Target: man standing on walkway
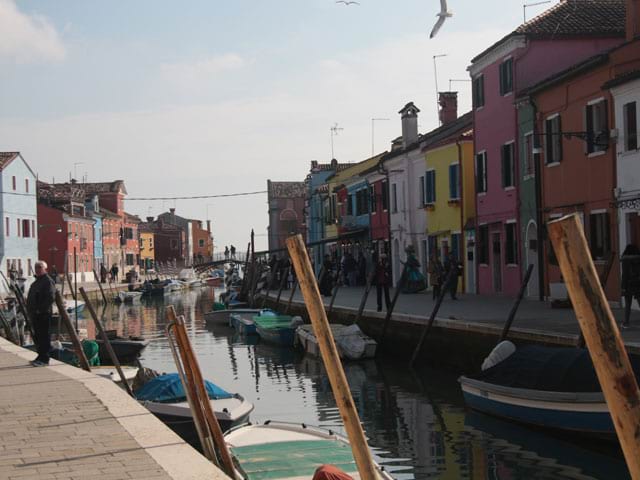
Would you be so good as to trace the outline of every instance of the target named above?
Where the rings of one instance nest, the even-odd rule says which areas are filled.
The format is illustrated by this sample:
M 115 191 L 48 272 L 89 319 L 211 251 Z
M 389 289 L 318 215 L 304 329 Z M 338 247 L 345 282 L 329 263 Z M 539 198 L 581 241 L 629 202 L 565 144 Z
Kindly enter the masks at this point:
M 52 306 L 55 296 L 55 286 L 52 280 L 47 273 L 47 266 L 46 262 L 40 260 L 35 263 L 35 273 L 36 279 L 32 284 L 29 290 L 27 300 L 27 307 L 28 313 L 33 323 L 35 339 L 38 355 L 36 359 L 30 363 L 34 366 L 45 366 L 49 364 L 50 337 L 49 329 L 52 312 Z
M 391 304 L 389 291 L 390 277 L 389 267 L 387 261 L 387 257 L 384 253 L 380 255 L 375 268 L 375 276 L 374 278 L 376 286 L 377 296 L 377 310 L 378 312 L 382 311 L 382 295 L 384 291 L 386 309 L 388 310 Z
M 444 267 L 445 271 L 445 275 L 447 279 L 446 285 L 444 286 L 445 290 L 450 292 L 452 300 L 457 300 L 458 278 L 460 274 L 460 269 L 458 261 L 452 254 L 447 259 Z
M 235 259 L 236 257 L 236 249 L 234 245 L 231 245 L 230 248 L 230 253 L 231 259 Z

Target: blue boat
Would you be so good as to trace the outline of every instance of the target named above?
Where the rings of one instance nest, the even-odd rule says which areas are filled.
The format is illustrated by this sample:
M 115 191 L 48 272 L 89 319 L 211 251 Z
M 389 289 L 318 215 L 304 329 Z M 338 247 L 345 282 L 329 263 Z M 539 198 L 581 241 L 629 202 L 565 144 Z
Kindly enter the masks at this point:
M 276 316 L 277 314 L 271 310 L 267 309 L 259 310 L 246 309 L 248 310 L 240 310 L 237 312 L 233 312 L 229 314 L 229 325 L 235 329 L 240 335 L 257 335 L 256 326 L 254 320 L 254 316 Z
M 465 402 L 470 408 L 488 414 L 525 424 L 562 431 L 578 433 L 612 440 L 616 438 L 615 429 L 589 354 L 586 349 L 537 346 L 524 346 L 518 348 L 503 360 L 475 375 L 459 377 Z M 631 358 L 632 363 L 638 373 L 638 361 Z
M 255 323 L 257 333 L 260 337 L 262 341 L 282 346 L 293 347 L 295 339 L 295 332 L 301 321 L 294 320 L 294 317 L 287 315 L 275 315 L 273 316 L 254 316 L 253 319 Z

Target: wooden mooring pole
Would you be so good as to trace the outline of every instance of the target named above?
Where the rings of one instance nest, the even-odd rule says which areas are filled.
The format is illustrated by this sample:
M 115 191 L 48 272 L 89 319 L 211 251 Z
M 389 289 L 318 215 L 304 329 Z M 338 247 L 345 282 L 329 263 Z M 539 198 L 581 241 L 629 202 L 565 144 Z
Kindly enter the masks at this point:
M 285 271 L 285 273 L 281 279 L 278 293 L 275 304 L 274 310 L 276 310 L 276 312 L 279 305 L 282 292 L 287 282 L 291 267 L 287 267 Z
M 504 327 L 499 341 L 503 341 L 506 340 L 507 336 L 525 292 L 527 286 L 531 277 L 533 270 L 534 266 L 535 265 L 531 264 L 529 265 L 522 283 L 517 297 L 508 316 L 507 320 Z
M 362 314 L 375 278 L 376 273 L 375 266 L 369 275 L 367 279 L 366 287 L 362 297 L 356 317 L 354 323 L 359 324 Z
M 66 310 L 64 304 L 62 297 L 59 291 L 55 290 L 55 302 L 57 306 L 60 318 L 64 321 L 65 327 L 69 335 L 76 354 L 78 358 L 81 368 L 87 371 L 92 371 L 89 364 L 76 331 Z
M 108 302 L 107 299 L 101 284 L 100 281 L 100 280 L 94 268 L 93 270 L 94 278 L 95 278 L 100 290 L 105 306 Z
M 316 337 L 337 405 L 348 436 L 353 455 L 357 465 L 361 480 L 375 480 L 377 476 L 375 467 L 358 414 L 349 387 L 333 337 L 313 270 L 307 254 L 302 236 L 298 235 L 287 239 L 287 246 L 295 268 L 296 273 Z
M 549 236 L 553 245 L 565 283 L 590 354 L 631 476 L 635 479 L 640 479 L 640 391 L 625 348 L 607 299 L 600 283 L 578 215 L 573 214 L 548 223 Z
M 392 301 L 387 310 L 384 322 L 382 333 L 380 337 L 379 343 L 383 343 L 385 339 L 389 323 L 398 298 L 405 283 L 408 270 L 407 264 L 405 263 L 393 297 Z

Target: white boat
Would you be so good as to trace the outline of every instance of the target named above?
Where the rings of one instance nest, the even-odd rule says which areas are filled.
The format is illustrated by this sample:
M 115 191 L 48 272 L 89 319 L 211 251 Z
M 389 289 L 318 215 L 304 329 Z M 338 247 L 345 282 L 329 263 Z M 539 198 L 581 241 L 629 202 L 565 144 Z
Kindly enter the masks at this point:
M 341 359 L 357 360 L 361 359 L 374 358 L 377 350 L 377 344 L 375 340 L 369 337 L 362 332 L 356 324 L 350 325 L 334 324 L 330 325 L 333 337 L 337 347 Z M 296 331 L 296 341 L 308 354 L 320 357 L 320 352 L 318 342 L 311 325 L 308 324 L 299 326 Z
M 231 309 L 215 310 L 205 313 L 204 316 L 205 322 L 208 323 L 221 324 L 230 325 L 230 315 L 235 314 L 244 315 L 242 314 L 251 315 L 258 315 L 261 311 L 261 309 L 247 309 L 240 308 L 236 309 Z
M 231 429 L 224 437 L 233 457 L 236 468 L 235 475 L 237 480 L 254 480 L 267 478 L 278 479 L 311 479 L 316 469 L 323 464 L 334 465 L 356 480 L 360 478 L 348 439 L 330 430 L 326 430 L 302 424 L 285 423 L 268 421 L 261 425 L 247 425 Z M 382 468 L 376 464 L 378 480 L 393 480 L 391 476 Z
M 65 310 L 72 316 L 77 309 L 78 316 L 82 313 L 85 307 L 85 302 L 81 300 L 77 300 L 77 308 L 76 305 L 76 300 L 70 299 L 72 300 L 68 300 L 64 300 Z M 58 310 L 55 304 L 52 307 L 52 315 L 58 315 Z
M 122 387 L 122 381 L 120 376 L 115 366 L 91 366 L 91 372 L 101 377 L 110 379 Z M 132 386 L 138 372 L 140 368 L 132 366 L 126 366 L 122 365 L 121 368 L 126 380 L 130 387 Z
M 116 302 L 128 303 L 132 303 L 140 300 L 144 292 L 136 291 L 120 291 L 116 297 Z
M 203 285 L 203 281 L 199 278 L 193 268 L 185 268 L 180 271 L 178 276 L 178 280 L 182 282 L 186 288 L 195 288 L 199 287 Z
M 164 295 L 168 294 L 185 289 L 185 285 L 182 281 L 174 279 L 170 279 L 166 281 L 164 288 Z

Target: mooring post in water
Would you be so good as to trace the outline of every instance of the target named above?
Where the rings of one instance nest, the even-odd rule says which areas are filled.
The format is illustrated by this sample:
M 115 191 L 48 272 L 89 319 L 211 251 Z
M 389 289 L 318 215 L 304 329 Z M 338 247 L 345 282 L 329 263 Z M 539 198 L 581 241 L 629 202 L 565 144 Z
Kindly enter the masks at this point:
M 287 239 L 287 244 L 310 318 L 337 405 L 347 433 L 352 452 L 362 480 L 374 480 L 378 478 L 371 454 L 367 444 L 366 439 L 346 378 L 330 327 L 312 267 L 306 252 L 304 243 L 300 234 Z
M 548 223 L 548 230 L 564 280 L 604 395 L 631 477 L 640 480 L 640 391 L 623 342 L 607 299 L 600 283 L 578 215 L 572 214 Z
M 410 361 L 410 365 L 413 366 L 416 360 L 431 329 L 444 298 L 448 292 L 452 281 L 454 280 L 455 266 L 452 266 L 443 284 L 443 287 L 438 297 L 427 322 L 424 327 L 417 345 Z
M 288 280 L 289 273 L 291 267 L 287 267 L 282 278 L 281 277 L 280 285 L 278 293 L 275 304 L 274 310 L 278 311 L 277 310 L 279 305 L 282 292 Z
M 69 335 L 76 354 L 78 358 L 81 368 L 87 371 L 92 371 L 83 349 L 80 341 L 74 328 L 70 318 L 64 306 L 64 303 L 60 293 L 56 289 L 55 294 L 55 302 L 57 306 L 60 318 L 64 321 L 65 327 Z M 59 328 L 58 332 L 60 332 Z
M 296 277 L 296 280 L 293 285 L 290 294 L 287 306 L 284 313 L 288 314 L 291 307 L 294 295 L 299 283 Z
M 499 341 L 503 341 L 506 340 L 509 331 L 525 292 L 533 271 L 534 265 L 530 264 L 527 270 L 518 294 L 510 312 L 504 327 Z
M 385 339 L 389 323 L 394 309 L 398 298 L 404 285 L 408 271 L 408 267 L 406 263 L 405 263 L 393 297 L 388 309 L 387 310 L 384 322 L 382 333 L 380 338 L 379 343 L 383 343 Z
M 99 278 L 94 268 L 93 271 L 94 277 L 99 287 L 105 306 L 108 302 L 102 286 Z
M 364 293 L 359 306 L 358 312 L 355 319 L 354 323 L 359 324 L 362 314 L 375 278 L 376 272 L 374 265 L 374 268 L 368 277 Z
M 259 292 L 258 285 L 260 281 L 263 269 L 261 263 L 258 263 L 256 267 L 256 272 L 255 277 L 253 281 L 252 286 L 250 297 L 250 307 L 253 308 L 255 301 L 255 295 Z
M 80 287 L 79 290 L 85 302 L 85 306 L 89 311 L 97 330 L 100 335 L 104 345 L 121 379 L 123 386 L 129 395 L 135 398 L 131 389 L 122 370 L 118 359 L 114 351 L 107 335 L 83 287 Z
M 340 279 L 341 267 L 339 266 L 336 273 L 335 281 L 335 285 L 333 289 L 331 300 L 330 302 L 328 314 L 332 314 L 333 307 L 338 291 L 339 290 L 341 285 L 340 283 Z

